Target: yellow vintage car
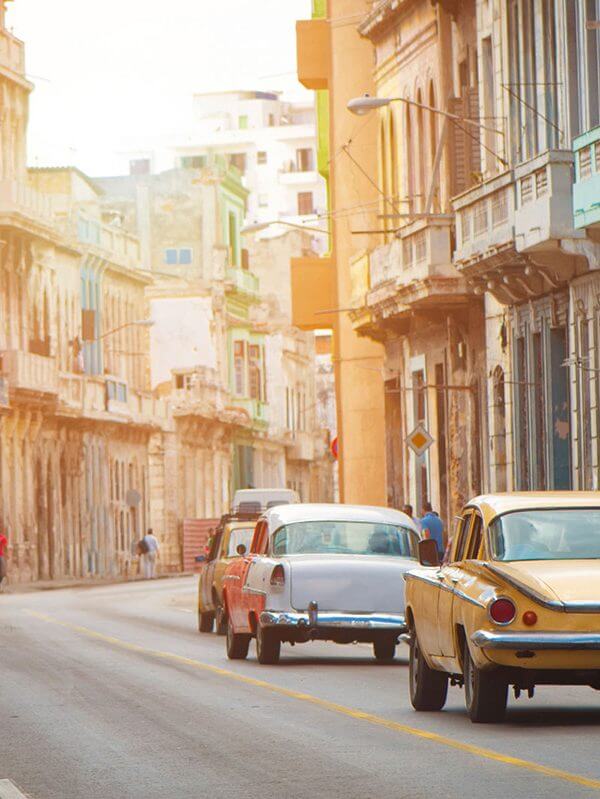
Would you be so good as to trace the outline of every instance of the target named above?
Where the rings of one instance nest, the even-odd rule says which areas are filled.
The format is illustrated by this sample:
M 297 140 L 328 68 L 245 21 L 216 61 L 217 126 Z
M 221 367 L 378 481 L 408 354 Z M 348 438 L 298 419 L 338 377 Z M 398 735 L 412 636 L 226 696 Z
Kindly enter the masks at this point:
M 410 651 L 409 683 L 411 704 L 418 711 L 440 711 L 446 702 L 448 683 L 464 686 L 467 711 L 473 722 L 499 722 L 505 714 L 509 686 L 513 686 L 516 698 L 524 691 L 532 698 L 536 685 L 586 685 L 600 691 L 600 492 L 527 492 L 479 496 L 467 504 L 457 522 L 447 562 L 440 566 L 434 541 L 419 541 L 419 560 L 422 566 L 406 573 L 406 613 Z
M 212 632 L 214 625 L 218 634 L 224 635 L 226 631 L 226 621 L 223 610 L 223 590 L 222 582 L 225 571 L 232 560 L 245 553 L 249 548 L 258 514 L 238 514 L 225 516 L 221 520 L 213 538 L 209 543 L 209 551 L 201 566 L 199 577 L 198 608 L 198 627 L 200 632 Z

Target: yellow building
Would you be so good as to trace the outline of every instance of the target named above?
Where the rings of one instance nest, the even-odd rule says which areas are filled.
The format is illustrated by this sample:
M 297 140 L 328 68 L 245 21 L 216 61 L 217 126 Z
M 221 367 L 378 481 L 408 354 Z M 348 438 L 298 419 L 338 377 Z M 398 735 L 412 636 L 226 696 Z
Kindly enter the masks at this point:
M 348 312 L 353 306 L 353 261 L 378 239 L 375 233 L 357 235 L 357 231 L 375 231 L 382 223 L 377 219 L 379 194 L 373 176 L 377 176 L 377 121 L 369 118 L 359 122 L 348 113 L 346 105 L 350 98 L 372 90 L 372 49 L 370 43 L 360 37 L 356 24 L 364 12 L 364 0 L 313 0 L 313 19 L 297 23 L 298 78 L 307 88 L 316 90 L 319 133 L 319 168 L 328 183 L 331 215 L 322 223 L 330 229 L 330 252 L 326 258 L 295 258 L 292 264 L 293 323 L 306 329 L 332 328 L 339 445 L 340 501 L 387 505 L 385 455 L 383 365 L 382 344 L 358 336 Z

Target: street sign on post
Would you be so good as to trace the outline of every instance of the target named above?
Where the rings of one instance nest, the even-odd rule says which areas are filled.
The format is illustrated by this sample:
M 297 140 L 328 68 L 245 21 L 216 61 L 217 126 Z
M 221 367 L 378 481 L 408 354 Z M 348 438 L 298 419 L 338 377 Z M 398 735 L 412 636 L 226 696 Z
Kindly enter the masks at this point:
M 423 455 L 433 442 L 434 439 L 423 425 L 419 423 L 408 436 L 406 442 L 410 449 L 418 456 Z

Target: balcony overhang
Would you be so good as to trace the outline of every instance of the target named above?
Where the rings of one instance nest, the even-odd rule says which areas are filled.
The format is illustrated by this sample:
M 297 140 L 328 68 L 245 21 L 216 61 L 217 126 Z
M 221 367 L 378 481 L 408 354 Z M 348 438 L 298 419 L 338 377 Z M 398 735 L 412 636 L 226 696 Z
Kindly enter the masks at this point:
M 335 266 L 332 258 L 322 258 L 315 256 L 291 258 L 292 319 L 292 325 L 304 330 L 311 330 L 334 327 L 336 318 L 336 303 Z
M 327 89 L 329 84 L 331 53 L 329 22 L 325 19 L 300 20 L 296 24 L 297 54 L 297 70 L 299 82 L 308 89 L 315 90 Z

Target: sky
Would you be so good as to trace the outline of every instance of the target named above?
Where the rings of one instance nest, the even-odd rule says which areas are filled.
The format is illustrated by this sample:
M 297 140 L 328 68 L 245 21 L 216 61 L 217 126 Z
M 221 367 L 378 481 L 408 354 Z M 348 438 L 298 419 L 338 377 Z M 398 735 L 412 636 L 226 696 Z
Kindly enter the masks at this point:
M 115 0 L 16 0 L 8 6 L 7 27 L 26 43 L 26 72 L 36 87 L 30 99 L 29 165 L 76 165 L 92 176 L 114 174 L 124 159 L 117 154 L 141 148 L 146 141 L 177 130 L 191 110 L 191 93 L 240 88 L 284 91 L 289 98 L 306 96 L 295 78 L 295 20 L 310 17 L 311 0 Z

